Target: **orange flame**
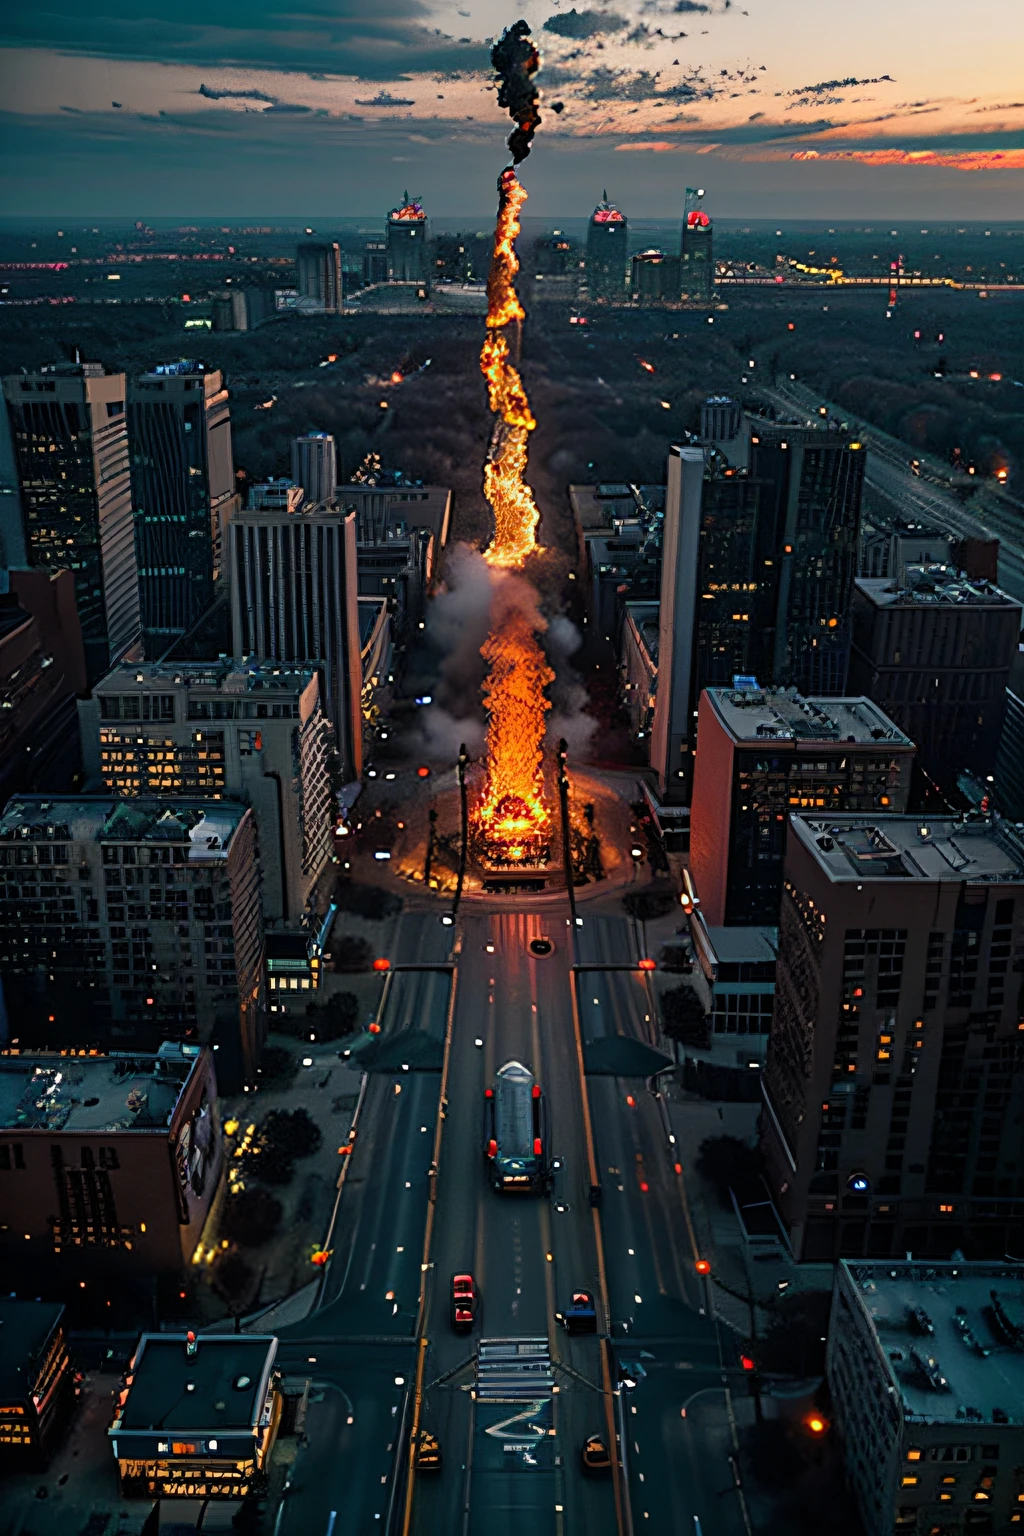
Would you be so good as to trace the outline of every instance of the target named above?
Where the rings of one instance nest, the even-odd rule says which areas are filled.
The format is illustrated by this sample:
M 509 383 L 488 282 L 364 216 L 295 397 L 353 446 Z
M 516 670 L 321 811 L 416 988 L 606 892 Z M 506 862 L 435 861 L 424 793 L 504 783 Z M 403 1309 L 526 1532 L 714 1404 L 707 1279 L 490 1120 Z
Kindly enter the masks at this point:
M 528 435 L 536 426 L 518 370 L 513 365 L 503 328 L 526 317 L 513 284 L 519 265 L 514 243 L 520 231 L 519 212 L 527 196 L 512 167 L 506 168 L 499 181 L 499 205 L 488 285 L 487 331 L 479 364 L 487 381 L 489 406 L 496 420 L 484 473 L 484 494 L 495 515 L 495 534 L 484 556 L 491 565 L 506 568 L 519 567 L 537 547 L 536 532 L 539 514 L 531 491 L 524 480 L 528 448 Z
M 508 575 L 496 591 L 492 631 L 481 651 L 490 668 L 484 692 L 488 716 L 486 785 L 474 817 L 486 860 L 496 864 L 536 864 L 545 857 L 550 818 L 543 796 L 544 713 L 551 707 L 543 692 L 554 679 L 537 636 L 544 627 L 532 593 Z M 488 284 L 487 331 L 479 361 L 488 387 L 489 407 L 496 419 L 484 472 L 484 491 L 495 517 L 495 533 L 484 559 L 505 572 L 521 567 L 537 546 L 538 509 L 525 479 L 529 433 L 536 427 L 520 374 L 513 364 L 505 327 L 526 317 L 513 283 L 520 266 L 514 244 L 520 230 L 519 213 L 527 195 L 510 166 L 499 179 L 499 204 Z

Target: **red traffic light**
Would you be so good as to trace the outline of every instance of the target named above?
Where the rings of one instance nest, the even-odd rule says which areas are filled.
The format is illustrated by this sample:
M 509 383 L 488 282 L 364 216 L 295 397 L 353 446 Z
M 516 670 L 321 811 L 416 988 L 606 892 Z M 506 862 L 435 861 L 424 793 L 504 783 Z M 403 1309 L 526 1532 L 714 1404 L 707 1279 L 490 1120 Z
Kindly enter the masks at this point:
M 741 1358 L 741 1366 L 744 1371 L 751 1372 L 755 1370 L 755 1361 L 749 1356 L 743 1355 Z
M 426 766 L 420 766 L 417 770 L 417 776 L 424 779 L 430 775 L 430 768 Z
M 382 972 L 390 969 L 390 959 L 383 957 L 379 957 L 373 960 L 373 968 L 375 971 Z
M 695 1262 L 695 1268 L 698 1274 L 710 1274 L 711 1270 L 711 1266 L 709 1261 L 705 1259 L 697 1259 Z
M 638 968 L 644 971 L 652 971 L 656 970 L 656 962 L 653 958 L 645 957 L 638 960 Z

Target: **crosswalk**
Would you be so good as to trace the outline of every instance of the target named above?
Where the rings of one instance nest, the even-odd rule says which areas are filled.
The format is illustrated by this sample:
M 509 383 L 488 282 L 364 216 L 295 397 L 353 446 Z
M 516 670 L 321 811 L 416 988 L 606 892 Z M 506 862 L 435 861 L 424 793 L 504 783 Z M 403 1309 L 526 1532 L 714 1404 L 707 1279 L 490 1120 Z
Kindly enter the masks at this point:
M 543 1338 L 481 1340 L 477 1356 L 476 1395 L 478 1401 L 526 1401 L 550 1396 L 554 1383 L 548 1339 Z

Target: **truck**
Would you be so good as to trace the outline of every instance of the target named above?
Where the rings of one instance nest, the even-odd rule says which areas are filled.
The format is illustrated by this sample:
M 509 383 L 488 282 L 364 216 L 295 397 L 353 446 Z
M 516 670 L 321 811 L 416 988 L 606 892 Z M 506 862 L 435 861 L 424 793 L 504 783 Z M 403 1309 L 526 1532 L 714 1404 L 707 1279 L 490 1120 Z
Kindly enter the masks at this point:
M 531 1070 L 520 1062 L 511 1060 L 497 1070 L 494 1085 L 485 1090 L 484 1113 L 484 1152 L 489 1164 L 492 1187 L 500 1192 L 539 1193 L 550 1189 L 552 1174 L 548 1150 L 546 1102 Z

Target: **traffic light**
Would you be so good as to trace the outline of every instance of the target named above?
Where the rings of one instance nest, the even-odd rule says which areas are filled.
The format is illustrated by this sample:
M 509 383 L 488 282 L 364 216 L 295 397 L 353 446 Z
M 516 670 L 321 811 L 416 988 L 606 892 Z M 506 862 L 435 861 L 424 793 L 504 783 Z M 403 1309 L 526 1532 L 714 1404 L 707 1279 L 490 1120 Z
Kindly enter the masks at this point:
M 741 1367 L 746 1372 L 754 1372 L 756 1369 L 756 1364 L 753 1358 L 746 1355 L 741 1355 Z
M 709 1261 L 705 1259 L 698 1259 L 694 1262 L 697 1273 L 704 1275 L 710 1274 L 711 1270 L 711 1265 Z

